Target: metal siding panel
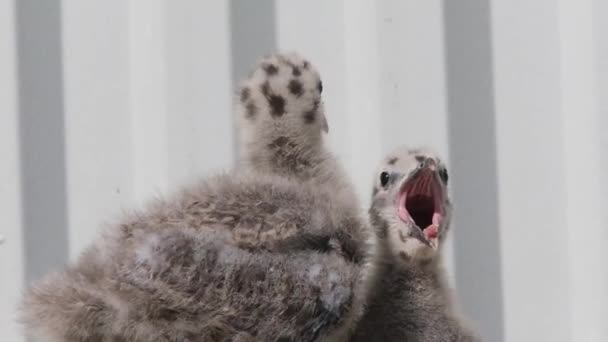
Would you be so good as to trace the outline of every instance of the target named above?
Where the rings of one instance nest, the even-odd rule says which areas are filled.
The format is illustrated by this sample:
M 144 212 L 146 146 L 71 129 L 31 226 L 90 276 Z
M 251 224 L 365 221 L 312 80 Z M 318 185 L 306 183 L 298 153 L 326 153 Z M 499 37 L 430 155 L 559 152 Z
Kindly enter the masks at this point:
M 26 284 L 40 277 L 50 269 L 60 266 L 68 259 L 68 228 L 64 128 L 63 75 L 61 24 L 61 8 L 59 0 L 41 2 L 25 0 L 16 2 L 17 44 L 18 48 L 19 116 L 20 161 L 23 220 L 24 254 Z
M 4 340 L 19 342 L 23 341 L 18 326 L 15 321 L 15 308 L 24 284 L 23 240 L 20 184 L 18 121 L 17 94 L 16 55 L 15 7 L 13 0 L 1 0 L 0 5 L 0 51 L 5 52 L 0 55 L 0 154 L 3 160 L 0 169 L 0 208 L 2 208 L 0 218 L 0 284 L 0 329 Z
M 127 20 L 128 6 L 122 1 L 84 2 L 77 0 L 64 0 L 63 5 L 63 52 L 65 87 L 65 129 L 70 255 L 73 260 L 97 235 L 99 230 L 106 222 L 110 222 L 120 214 L 121 208 L 132 201 L 132 156 L 130 152 L 131 129 L 129 107 L 129 80 Z
M 233 107 L 233 88 L 231 72 L 229 5 L 225 2 L 205 2 L 189 0 L 171 3 L 167 9 L 166 45 L 167 71 L 166 81 L 167 97 L 167 125 L 169 160 L 169 177 L 171 185 L 182 184 L 214 172 L 219 172 L 232 166 L 235 157 Z M 206 19 L 200 20 L 203 15 Z
M 444 0 L 444 26 L 446 50 L 445 56 L 448 88 L 449 136 L 451 182 L 455 207 L 453 232 L 455 277 L 457 290 L 463 311 L 477 323 L 484 341 L 504 341 L 501 244 L 499 232 L 498 191 L 498 177 L 496 153 L 496 131 L 494 115 L 492 47 L 490 24 L 490 10 L 488 1 L 468 0 L 457 4 L 452 1 Z
M 564 139 L 561 114 L 560 36 L 556 1 L 537 1 L 515 0 L 510 2 L 492 1 L 490 5 L 494 83 L 498 184 L 499 221 L 502 258 L 505 334 L 505 341 L 573 341 L 571 319 L 572 291 L 569 265 L 571 252 L 568 236 L 565 178 Z

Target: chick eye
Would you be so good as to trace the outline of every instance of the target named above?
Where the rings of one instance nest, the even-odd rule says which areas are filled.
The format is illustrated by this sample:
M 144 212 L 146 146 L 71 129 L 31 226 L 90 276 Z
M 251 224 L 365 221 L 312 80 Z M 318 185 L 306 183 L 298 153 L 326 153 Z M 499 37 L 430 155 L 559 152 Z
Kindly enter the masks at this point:
M 443 168 L 439 171 L 439 175 L 443 182 L 447 185 L 448 183 L 448 173 L 446 169 L 444 168 Z
M 390 177 L 390 176 L 388 172 L 382 172 L 380 176 L 380 180 L 381 184 L 383 187 L 387 185 L 389 181 Z

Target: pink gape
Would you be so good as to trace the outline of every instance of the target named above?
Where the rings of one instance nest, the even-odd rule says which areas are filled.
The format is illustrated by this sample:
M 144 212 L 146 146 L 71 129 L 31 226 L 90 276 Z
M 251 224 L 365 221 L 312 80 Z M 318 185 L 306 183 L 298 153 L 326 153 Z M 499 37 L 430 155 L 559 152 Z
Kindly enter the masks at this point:
M 422 231 L 429 242 L 438 237 L 438 231 L 443 215 L 441 204 L 443 196 L 439 180 L 434 171 L 430 168 L 426 168 L 419 173 L 415 178 L 405 183 L 400 193 L 398 207 L 398 214 L 401 220 L 406 223 L 412 222 Z

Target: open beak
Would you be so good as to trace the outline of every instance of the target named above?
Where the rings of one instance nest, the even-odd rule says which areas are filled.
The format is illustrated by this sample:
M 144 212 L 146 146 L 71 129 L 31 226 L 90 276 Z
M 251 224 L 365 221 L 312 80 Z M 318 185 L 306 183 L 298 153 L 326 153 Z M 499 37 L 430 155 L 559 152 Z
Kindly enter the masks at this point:
M 412 224 L 422 233 L 422 237 L 434 248 L 438 248 L 438 240 L 440 225 L 443 218 L 443 214 L 442 204 L 444 201 L 444 194 L 442 190 L 442 185 L 437 171 L 434 162 L 425 162 L 423 166 L 412 175 L 405 180 L 399 191 L 398 206 L 398 215 L 403 222 Z

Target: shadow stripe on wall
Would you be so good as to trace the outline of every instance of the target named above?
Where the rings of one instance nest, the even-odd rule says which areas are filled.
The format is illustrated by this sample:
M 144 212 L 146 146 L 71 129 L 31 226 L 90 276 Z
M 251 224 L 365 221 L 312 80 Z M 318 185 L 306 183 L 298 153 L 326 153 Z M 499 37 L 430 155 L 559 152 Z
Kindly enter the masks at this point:
M 65 263 L 68 258 L 68 236 L 65 151 L 64 132 L 64 119 L 61 20 L 61 0 L 36 1 L 31 0 L 15 1 L 16 7 L 18 70 L 18 77 L 20 162 L 22 195 L 24 270 L 26 285 L 53 269 Z
M 260 0 L 256 1 L 244 0 L 230 0 L 230 15 L 231 44 L 232 66 L 232 72 L 233 88 L 235 93 L 239 82 L 247 76 L 248 71 L 252 69 L 257 61 L 263 56 L 275 51 L 277 47 L 276 17 L 275 0 Z M 238 135 L 234 133 L 235 159 L 238 159 L 239 148 L 237 139 Z
M 454 261 L 458 296 L 466 314 L 476 322 L 484 341 L 504 341 L 503 310 L 498 208 L 498 187 L 496 149 L 496 133 L 494 109 L 490 0 L 474 0 L 456 1 L 443 0 L 446 61 L 450 160 L 454 180 L 452 185 L 455 208 Z

